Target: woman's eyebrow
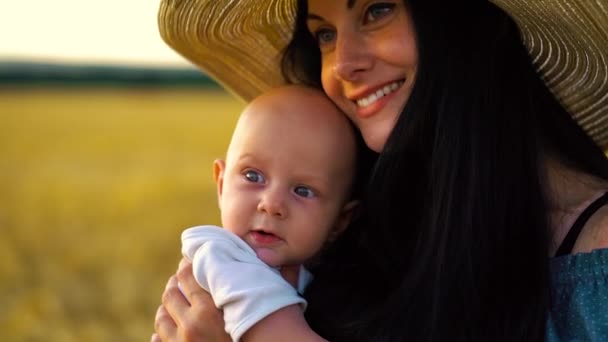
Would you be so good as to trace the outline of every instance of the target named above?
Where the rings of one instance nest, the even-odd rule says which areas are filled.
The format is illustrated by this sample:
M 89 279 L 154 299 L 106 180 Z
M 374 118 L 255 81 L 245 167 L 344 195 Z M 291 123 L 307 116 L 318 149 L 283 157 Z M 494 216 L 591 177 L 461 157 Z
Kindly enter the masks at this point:
M 318 15 L 309 13 L 307 16 L 307 20 L 313 20 L 324 21 L 324 18 Z
M 323 21 L 324 19 L 324 18 L 318 15 L 309 13 L 307 17 L 308 20 L 316 20 Z M 357 1 L 358 0 L 348 0 L 347 3 L 347 9 L 351 10 L 355 5 Z

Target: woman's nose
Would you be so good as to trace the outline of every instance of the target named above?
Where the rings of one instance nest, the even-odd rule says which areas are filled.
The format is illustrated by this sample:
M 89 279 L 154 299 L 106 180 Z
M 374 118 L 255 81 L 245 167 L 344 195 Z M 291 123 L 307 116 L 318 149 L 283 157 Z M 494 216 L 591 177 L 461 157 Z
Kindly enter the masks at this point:
M 267 189 L 262 195 L 259 202 L 257 207 L 258 211 L 263 212 L 271 216 L 279 218 L 285 218 L 287 214 L 286 202 L 285 196 L 280 189 Z
M 338 36 L 334 53 L 335 55 L 333 70 L 335 77 L 340 80 L 347 81 L 356 81 L 361 73 L 371 69 L 373 62 L 373 57 L 369 48 L 365 43 L 365 41 L 359 32 L 347 32 Z

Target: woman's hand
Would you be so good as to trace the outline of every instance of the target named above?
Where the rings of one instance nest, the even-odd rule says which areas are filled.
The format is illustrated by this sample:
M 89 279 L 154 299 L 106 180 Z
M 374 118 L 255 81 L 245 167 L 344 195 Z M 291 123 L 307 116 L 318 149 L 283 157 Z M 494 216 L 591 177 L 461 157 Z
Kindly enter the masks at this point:
M 231 341 L 230 337 L 224 330 L 224 322 L 222 312 L 216 308 L 211 296 L 197 284 L 192 272 L 192 264 L 185 259 L 181 259 L 176 276 L 172 276 L 169 280 L 162 296 L 162 304 L 157 311 L 155 319 L 155 333 L 152 337 L 152 342 L 168 341 L 175 342 L 180 341 L 185 342 L 189 341 L 215 342 Z M 178 281 L 181 287 L 181 292 L 178 286 Z

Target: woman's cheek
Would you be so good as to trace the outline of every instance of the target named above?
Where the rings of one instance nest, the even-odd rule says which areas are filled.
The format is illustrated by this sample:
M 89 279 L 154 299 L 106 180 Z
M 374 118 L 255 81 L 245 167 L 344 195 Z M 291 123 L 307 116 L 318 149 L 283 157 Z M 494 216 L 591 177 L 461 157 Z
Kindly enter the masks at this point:
M 343 91 L 341 82 L 336 76 L 334 70 L 334 64 L 329 56 L 323 58 L 322 64 L 321 77 L 321 81 L 323 89 L 327 96 L 342 110 L 344 110 L 343 103 L 345 99 Z

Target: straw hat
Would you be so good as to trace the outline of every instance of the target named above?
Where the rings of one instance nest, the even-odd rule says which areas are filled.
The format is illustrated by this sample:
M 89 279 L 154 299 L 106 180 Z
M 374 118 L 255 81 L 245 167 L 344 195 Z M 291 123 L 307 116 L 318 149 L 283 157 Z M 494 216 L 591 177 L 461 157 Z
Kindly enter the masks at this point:
M 244 100 L 248 101 L 268 89 L 284 83 L 280 70 L 280 53 L 290 38 L 296 11 L 296 0 L 161 0 L 159 15 L 159 27 L 162 38 L 173 48 L 216 80 L 226 89 Z M 515 19 L 534 62 L 550 89 L 580 124 L 604 150 L 608 150 L 608 0 L 491 0 Z

